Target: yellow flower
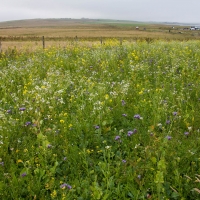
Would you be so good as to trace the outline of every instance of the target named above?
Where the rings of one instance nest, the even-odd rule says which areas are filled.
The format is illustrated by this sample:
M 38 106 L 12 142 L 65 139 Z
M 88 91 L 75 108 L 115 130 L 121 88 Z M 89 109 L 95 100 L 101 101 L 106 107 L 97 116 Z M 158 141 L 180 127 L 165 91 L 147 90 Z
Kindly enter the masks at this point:
M 60 123 L 64 123 L 65 121 L 64 120 L 60 120 Z
M 87 151 L 88 155 L 90 152 L 90 150 L 88 148 Z
M 142 89 L 139 93 L 139 94 L 143 94 L 143 90 Z
M 66 194 L 63 193 L 62 196 L 62 200 L 66 200 Z
M 49 189 L 49 185 L 48 182 L 45 186 L 45 189 L 48 190 Z
M 105 96 L 106 101 L 108 98 L 109 100 L 109 95 L 107 93 Z
M 72 126 L 72 124 L 69 124 L 69 128 L 73 127 Z
M 23 162 L 20 158 L 18 161 L 17 159 L 17 163 L 23 163 Z
M 29 90 L 24 90 L 23 93 L 24 96 L 28 91 Z
M 135 60 L 139 60 L 139 57 L 137 56 L 135 56 Z
M 53 198 L 57 196 L 57 193 L 55 189 L 51 194 L 52 199 Z

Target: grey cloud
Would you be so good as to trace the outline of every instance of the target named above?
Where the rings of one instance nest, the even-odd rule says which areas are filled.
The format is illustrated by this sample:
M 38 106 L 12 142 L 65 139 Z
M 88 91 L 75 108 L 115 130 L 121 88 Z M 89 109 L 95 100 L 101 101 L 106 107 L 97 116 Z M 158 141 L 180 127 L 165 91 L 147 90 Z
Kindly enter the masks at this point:
M 198 0 L 132 0 L 65 0 L 33 0 L 0 0 L 0 21 L 19 19 L 28 18 L 79 18 L 83 17 L 96 18 L 125 19 L 128 20 L 147 21 L 151 21 L 192 22 L 200 22 L 200 13 L 198 8 L 200 7 L 200 1 Z

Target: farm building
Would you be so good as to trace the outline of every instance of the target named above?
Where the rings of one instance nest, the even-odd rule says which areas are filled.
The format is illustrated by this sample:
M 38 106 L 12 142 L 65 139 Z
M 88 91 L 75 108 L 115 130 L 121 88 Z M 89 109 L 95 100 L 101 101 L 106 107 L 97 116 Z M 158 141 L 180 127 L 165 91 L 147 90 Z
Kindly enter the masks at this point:
M 190 29 L 191 30 L 199 30 L 199 28 L 195 26 L 191 26 Z

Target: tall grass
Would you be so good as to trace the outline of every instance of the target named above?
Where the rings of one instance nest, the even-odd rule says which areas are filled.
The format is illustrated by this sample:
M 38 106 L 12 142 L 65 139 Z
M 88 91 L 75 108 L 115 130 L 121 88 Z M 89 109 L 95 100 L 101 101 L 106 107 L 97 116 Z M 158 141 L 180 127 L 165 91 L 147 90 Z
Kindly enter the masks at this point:
M 118 41 L 110 40 L 101 45 L 97 44 L 87 46 L 77 43 L 67 48 L 51 48 L 43 50 L 37 50 L 31 53 L 14 51 L 1 54 L 0 63 L 0 190 L 0 199 L 95 199 L 171 199 L 192 200 L 200 198 L 200 138 L 199 134 L 200 128 L 200 41 L 178 42 L 174 41 L 168 42 L 163 41 L 127 43 L 120 45 Z

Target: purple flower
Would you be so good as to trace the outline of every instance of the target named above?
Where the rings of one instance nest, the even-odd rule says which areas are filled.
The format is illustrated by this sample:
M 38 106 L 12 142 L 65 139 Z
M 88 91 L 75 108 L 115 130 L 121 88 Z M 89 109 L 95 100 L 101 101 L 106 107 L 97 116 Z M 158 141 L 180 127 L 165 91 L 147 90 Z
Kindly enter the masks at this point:
M 12 113 L 12 110 L 9 109 L 8 111 L 7 109 L 7 113 L 10 114 Z
M 52 148 L 52 146 L 53 145 L 49 144 L 48 143 L 47 148 Z
M 21 107 L 20 109 L 19 107 L 19 111 L 25 111 L 27 109 L 25 107 Z
M 4 166 L 4 162 L 0 162 L 0 165 Z
M 188 136 L 189 134 L 189 132 L 185 132 L 184 135 Z
M 166 124 L 170 124 L 170 120 L 168 120 L 167 119 Z
M 176 112 L 171 113 L 175 116 L 179 113 L 177 112 Z
M 127 135 L 130 136 L 133 134 L 133 131 L 128 131 Z
M 166 136 L 167 139 L 170 140 L 173 138 L 170 136 Z
M 25 124 L 25 126 L 27 126 L 31 125 L 31 122 L 29 121 L 28 120 Z
M 130 136 L 133 134 L 137 133 L 137 129 L 132 130 L 134 131 L 128 131 L 127 135 Z
M 63 159 L 64 161 L 67 160 L 67 157 L 64 157 Z
M 61 189 L 65 189 L 67 187 L 69 190 L 73 187 L 68 184 L 64 183 L 61 185 L 60 186 Z
M 134 134 L 137 133 L 137 129 L 134 129 L 133 132 Z
M 125 103 L 126 104 L 124 100 L 121 101 L 123 107 L 124 105 L 125 107 Z
M 127 117 L 127 114 L 122 114 L 122 116 Z
M 93 126 L 96 128 L 94 129 L 99 129 L 101 127 L 98 125 Z
M 121 161 L 124 163 L 126 163 L 126 160 L 124 159 Z
M 116 136 L 115 139 L 115 140 L 119 140 L 120 138 L 120 136 Z
M 133 118 L 137 119 L 141 119 L 141 116 L 138 114 L 137 114 L 133 116 L 135 117 Z
M 24 177 L 28 174 L 25 172 L 21 174 L 21 177 Z

